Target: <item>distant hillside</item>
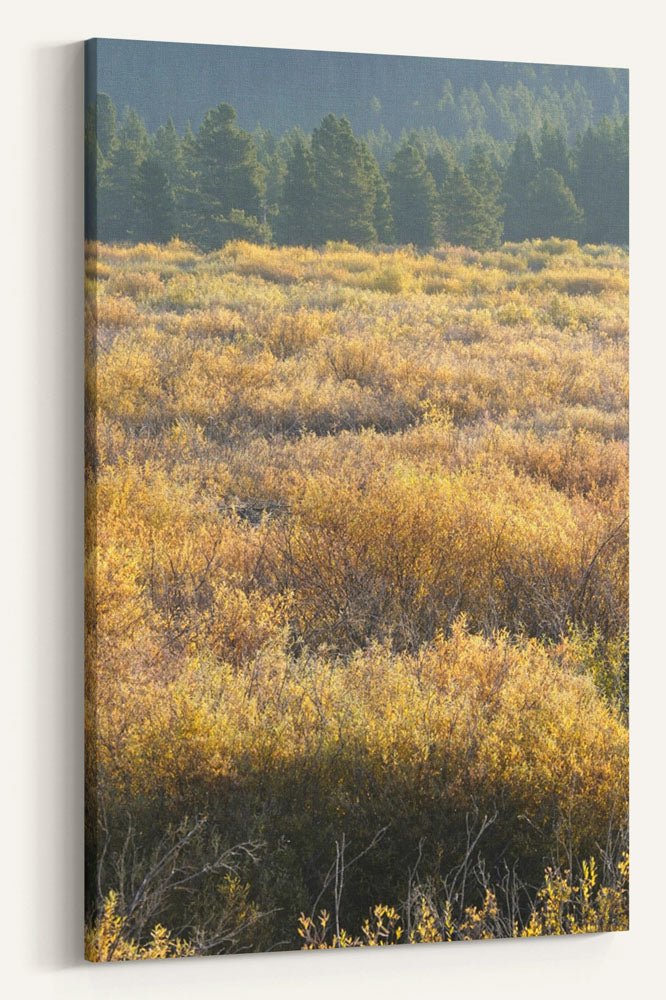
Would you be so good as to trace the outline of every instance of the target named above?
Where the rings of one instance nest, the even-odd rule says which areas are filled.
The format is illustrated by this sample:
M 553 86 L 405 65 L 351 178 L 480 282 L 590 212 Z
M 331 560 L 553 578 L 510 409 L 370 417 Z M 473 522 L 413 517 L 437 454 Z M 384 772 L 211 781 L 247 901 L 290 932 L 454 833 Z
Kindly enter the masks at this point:
M 618 117 L 628 112 L 628 70 L 616 69 L 275 49 L 98 39 L 96 91 L 109 93 L 118 108 L 135 107 L 151 132 L 171 116 L 180 134 L 189 120 L 196 130 L 208 109 L 224 101 L 237 109 L 240 126 L 253 131 L 259 123 L 279 135 L 296 125 L 310 132 L 328 112 L 347 116 L 357 134 L 385 129 L 394 137 L 412 128 L 435 128 L 441 137 L 461 138 L 471 132 L 511 143 L 522 129 L 535 136 L 546 117 L 565 132 L 569 142 L 604 115 Z

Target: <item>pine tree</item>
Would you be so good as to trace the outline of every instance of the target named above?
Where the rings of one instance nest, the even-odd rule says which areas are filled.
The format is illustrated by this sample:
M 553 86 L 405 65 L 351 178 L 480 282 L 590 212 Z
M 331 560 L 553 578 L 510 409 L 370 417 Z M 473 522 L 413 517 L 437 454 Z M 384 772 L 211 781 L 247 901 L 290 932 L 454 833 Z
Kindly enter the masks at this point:
M 178 235 L 195 243 L 197 242 L 197 226 L 199 215 L 198 179 L 196 157 L 196 139 L 189 120 L 186 123 L 180 144 L 181 162 L 180 180 L 174 186 L 174 193 L 176 208 L 177 229 Z
M 539 168 L 531 138 L 525 131 L 518 135 L 505 172 L 503 187 L 503 196 L 506 204 L 504 231 L 505 240 L 519 241 L 527 238 L 533 234 L 526 197 L 529 185 L 535 180 Z
M 485 249 L 496 244 L 499 238 L 496 227 L 496 221 L 489 218 L 483 196 L 477 191 L 459 165 L 456 164 L 443 188 L 442 197 L 442 210 L 445 239 L 455 245 L 462 245 L 477 249 Z
M 539 147 L 538 164 L 540 170 L 551 168 L 561 175 L 566 185 L 571 187 L 573 160 L 562 129 L 554 129 L 547 118 L 542 127 L 539 139 Z
M 193 170 L 196 186 L 189 226 L 191 234 L 202 249 L 209 250 L 219 247 L 228 239 L 240 236 L 250 239 L 264 238 L 260 234 L 265 232 L 260 221 L 263 214 L 262 200 L 265 191 L 264 174 L 258 162 L 254 141 L 251 135 L 235 125 L 236 112 L 229 104 L 222 104 L 208 111 L 198 131 L 193 152 Z
M 166 174 L 173 189 L 183 180 L 183 153 L 181 147 L 181 143 L 172 118 L 169 117 L 166 124 L 159 127 L 154 135 L 152 145 L 152 154 L 159 165 Z
M 99 178 L 99 207 L 98 216 L 99 238 L 111 242 L 127 241 L 135 238 L 136 225 L 135 208 L 135 193 L 137 189 L 139 168 L 148 153 L 149 141 L 145 126 L 135 110 L 129 108 L 110 149 L 102 174 Z
M 265 218 L 275 219 L 278 214 L 278 207 L 285 179 L 287 159 L 284 154 L 284 144 L 274 136 L 271 131 L 258 125 L 253 135 L 259 162 L 264 171 L 265 185 Z
M 501 201 L 502 183 L 500 175 L 488 152 L 481 146 L 476 145 L 472 151 L 465 172 L 468 180 L 480 198 L 477 218 L 475 222 L 475 242 L 468 244 L 476 249 L 482 250 L 496 248 L 500 243 L 502 238 L 504 205 Z
M 438 236 L 438 202 L 436 185 L 417 146 L 405 139 L 388 166 L 388 180 L 390 199 L 397 241 L 401 243 L 411 243 L 420 247 L 428 247 L 434 244 Z
M 589 127 L 578 141 L 575 152 L 576 166 L 576 178 L 575 189 L 578 202 L 584 211 L 586 221 L 584 239 L 595 244 L 604 242 L 627 245 L 629 241 L 629 148 L 628 116 L 621 120 L 614 122 L 605 117 L 595 128 Z
M 117 118 L 116 108 L 108 93 L 98 93 L 93 106 L 95 137 L 103 157 L 107 157 L 116 138 Z
M 104 181 L 104 173 L 108 165 L 106 159 L 115 143 L 117 118 L 115 106 L 107 94 L 99 93 L 93 102 L 86 107 L 84 133 L 85 165 L 85 230 L 87 238 L 95 238 L 97 234 L 99 187 Z
M 329 113 L 314 131 L 312 137 L 312 146 L 316 195 L 315 242 L 320 245 L 328 240 L 347 241 L 360 245 L 366 245 L 374 241 L 377 235 L 373 222 L 375 202 L 375 193 L 366 171 L 360 143 L 353 134 L 349 121 L 344 117 L 339 119 Z
M 376 130 L 371 130 L 365 134 L 365 138 L 376 160 L 381 171 L 385 170 L 396 148 L 396 144 L 391 134 L 383 124 Z
M 367 142 L 361 140 L 361 155 L 363 164 L 369 183 L 374 194 L 373 223 L 378 239 L 381 243 L 391 243 L 394 239 L 395 233 L 388 189 L 385 179 L 382 175 L 377 162 Z
M 138 240 L 144 242 L 163 243 L 172 238 L 176 230 L 175 203 L 169 177 L 155 156 L 150 155 L 139 166 L 134 203 L 136 212 L 136 226 L 135 235 Z
M 566 185 L 561 175 L 551 168 L 546 168 L 540 172 L 528 188 L 527 198 L 532 230 L 531 235 L 542 238 L 555 237 L 576 239 L 580 237 L 584 221 L 583 213 L 576 203 L 573 193 Z
M 439 143 L 437 147 L 429 152 L 426 159 L 426 165 L 434 180 L 438 191 L 441 193 L 444 184 L 450 176 L 454 165 L 454 160 L 449 150 L 445 147 L 443 143 Z
M 412 129 L 407 134 L 403 133 L 400 139 L 400 145 L 407 144 L 412 145 L 417 151 L 425 163 L 427 159 L 427 151 L 423 136 L 423 132 Z
M 302 139 L 297 137 L 290 157 L 287 163 L 283 187 L 279 202 L 279 210 L 277 233 L 280 241 L 292 245 L 310 246 L 315 240 L 315 224 L 316 192 L 314 178 L 314 164 L 312 154 Z

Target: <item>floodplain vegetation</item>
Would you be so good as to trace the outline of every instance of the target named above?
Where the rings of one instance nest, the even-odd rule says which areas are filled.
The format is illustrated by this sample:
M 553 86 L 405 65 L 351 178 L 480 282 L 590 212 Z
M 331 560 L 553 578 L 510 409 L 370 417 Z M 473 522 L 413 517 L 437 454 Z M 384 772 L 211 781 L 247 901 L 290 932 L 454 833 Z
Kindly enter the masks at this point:
M 321 250 L 231 243 L 207 255 L 186 244 L 87 247 L 87 957 L 103 960 L 618 930 L 628 927 L 628 591 L 627 554 L 628 254 L 617 248 L 550 239 L 481 252 L 446 245 L 425 254 L 408 248 L 369 251 L 334 243 Z

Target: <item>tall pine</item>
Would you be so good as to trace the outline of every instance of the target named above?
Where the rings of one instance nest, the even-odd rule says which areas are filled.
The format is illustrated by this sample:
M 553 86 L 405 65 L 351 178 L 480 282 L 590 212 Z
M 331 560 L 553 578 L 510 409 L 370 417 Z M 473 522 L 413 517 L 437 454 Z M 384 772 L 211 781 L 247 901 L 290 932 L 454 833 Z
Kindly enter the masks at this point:
M 591 243 L 612 243 L 627 245 L 629 241 L 629 143 L 628 117 L 614 122 L 604 117 L 595 128 L 589 127 L 578 141 L 575 152 L 577 172 L 575 189 L 578 202 L 585 212 L 586 225 L 584 238 Z
M 346 241 L 360 245 L 366 245 L 374 241 L 377 235 L 374 225 L 375 192 L 367 171 L 360 143 L 354 135 L 349 121 L 344 117 L 339 119 L 330 113 L 313 132 L 312 145 L 316 199 L 314 242 L 322 244 L 329 240 Z
M 410 243 L 420 247 L 431 247 L 438 238 L 439 217 L 437 189 L 432 176 L 428 170 L 422 153 L 418 145 L 405 138 L 389 165 L 387 173 L 390 198 L 396 236 L 398 243 Z
M 503 194 L 505 205 L 504 237 L 507 241 L 521 241 L 533 235 L 527 199 L 527 190 L 538 174 L 539 166 L 532 141 L 527 132 L 521 132 L 517 137 L 505 171 L 503 186 Z
M 495 232 L 490 230 L 482 196 L 474 187 L 460 166 L 456 165 L 444 185 L 442 193 L 442 211 L 444 235 L 447 241 L 455 245 L 462 245 L 477 249 L 485 249 L 493 245 L 496 237 Z
M 495 162 L 484 147 L 477 145 L 473 149 L 468 162 L 465 173 L 472 187 L 479 197 L 478 217 L 476 221 L 474 242 L 468 245 L 480 250 L 498 248 L 502 238 L 504 205 L 501 199 L 502 189 L 502 181 Z
M 173 237 L 176 231 L 175 203 L 172 188 L 168 175 L 154 155 L 149 155 L 139 166 L 134 202 L 136 213 L 136 238 L 143 242 L 164 243 Z
M 583 231 L 584 215 L 576 203 L 573 193 L 566 184 L 561 174 L 549 167 L 540 171 L 535 179 L 529 186 L 527 192 L 527 202 L 531 224 L 531 236 L 544 238 L 553 237 L 579 239 Z
M 552 126 L 547 118 L 542 127 L 539 139 L 538 152 L 538 165 L 541 170 L 549 168 L 554 170 L 561 175 L 566 185 L 571 188 L 573 169 L 573 160 L 563 131 Z
M 379 243 L 391 243 L 395 237 L 394 225 L 387 183 L 380 171 L 378 163 L 367 142 L 361 140 L 361 156 L 363 167 L 374 195 L 373 216 L 373 223 Z
M 172 187 L 175 187 L 181 183 L 183 178 L 183 153 L 180 139 L 174 125 L 173 119 L 169 117 L 165 125 L 160 126 L 153 137 L 152 148 L 152 154 L 166 174 Z
M 301 137 L 297 136 L 291 155 L 287 162 L 285 177 L 279 203 L 279 213 L 277 227 L 277 234 L 280 241 L 290 245 L 310 246 L 315 242 L 315 225 L 316 193 L 314 177 L 314 163 L 312 154 Z
M 216 249 L 229 239 L 242 237 L 262 241 L 267 237 L 261 221 L 265 188 L 263 171 L 258 162 L 254 141 L 251 135 L 237 126 L 235 110 L 229 104 L 221 104 L 217 107 L 208 111 L 198 131 L 193 152 L 193 169 L 196 185 L 192 208 L 193 217 L 190 221 L 190 229 L 199 246 L 206 250 Z
M 98 233 L 101 239 L 110 242 L 123 242 L 136 239 L 137 222 L 135 208 L 135 194 L 137 189 L 140 166 L 148 153 L 149 139 L 144 124 L 134 109 L 129 108 L 110 148 L 99 183 Z

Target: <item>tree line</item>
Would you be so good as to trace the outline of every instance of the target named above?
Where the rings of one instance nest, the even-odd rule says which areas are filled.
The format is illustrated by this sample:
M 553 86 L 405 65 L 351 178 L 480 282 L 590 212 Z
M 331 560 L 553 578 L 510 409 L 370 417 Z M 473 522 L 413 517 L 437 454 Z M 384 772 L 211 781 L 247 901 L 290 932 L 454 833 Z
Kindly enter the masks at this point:
M 628 244 L 628 117 L 603 120 L 587 128 L 570 147 L 562 130 L 546 120 L 535 143 L 527 132 L 519 133 L 505 163 L 492 143 L 475 143 L 465 163 L 459 160 L 449 143 L 431 130 L 404 132 L 382 171 L 369 138 L 356 136 L 347 118 L 328 113 L 309 136 L 297 127 L 279 139 L 263 128 L 251 134 L 238 126 L 235 109 L 224 103 L 208 111 L 196 133 L 188 126 L 180 137 L 171 118 L 150 136 L 136 111 L 129 107 L 120 120 L 109 95 L 99 94 L 86 113 L 87 198 L 86 235 L 108 242 L 164 242 L 177 235 L 208 251 L 238 238 L 261 243 L 318 246 L 330 241 L 346 241 L 361 246 L 377 244 L 412 244 L 423 249 L 445 241 L 481 250 L 496 248 L 501 242 L 553 236 L 595 243 Z

